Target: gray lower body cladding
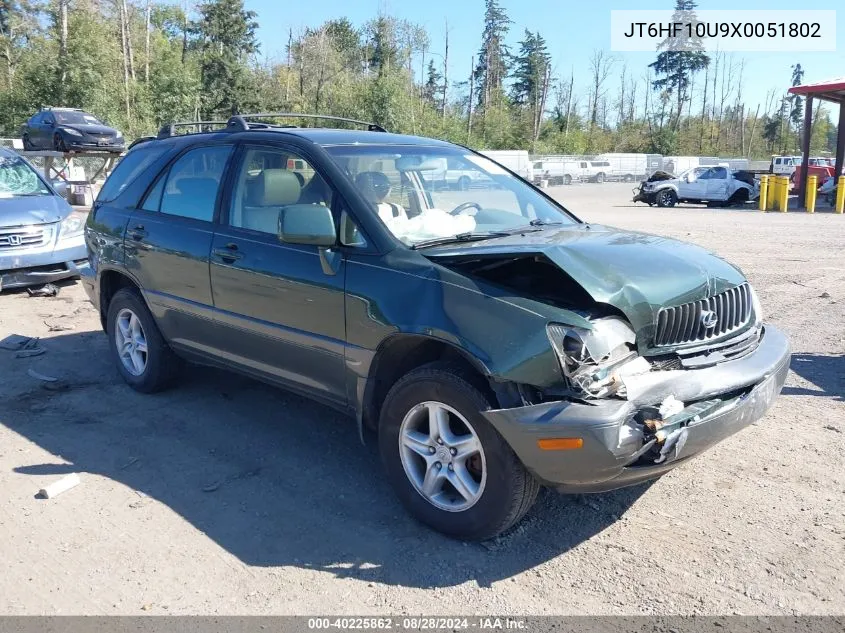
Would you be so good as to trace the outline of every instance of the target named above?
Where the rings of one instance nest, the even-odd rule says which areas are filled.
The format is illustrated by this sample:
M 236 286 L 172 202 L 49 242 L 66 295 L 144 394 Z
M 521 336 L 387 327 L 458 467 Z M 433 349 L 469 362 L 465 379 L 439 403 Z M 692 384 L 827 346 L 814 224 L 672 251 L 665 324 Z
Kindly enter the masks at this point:
M 690 406 L 706 400 L 710 405 L 702 415 L 696 415 L 682 425 L 683 441 L 660 463 L 644 463 L 638 456 L 648 438 L 648 432 L 636 418 L 645 405 L 639 397 L 636 401 L 608 399 L 589 404 L 560 401 L 510 409 L 486 411 L 484 416 L 508 442 L 529 470 L 544 484 L 569 493 L 602 492 L 654 479 L 764 416 L 779 394 L 788 374 L 791 352 L 787 337 L 777 329 L 766 325 L 758 349 L 747 356 L 706 369 L 668 373 L 677 374 L 661 384 L 660 397 L 672 395 Z M 540 450 L 537 441 L 542 438 L 582 438 L 583 446 L 579 449 L 560 451 Z

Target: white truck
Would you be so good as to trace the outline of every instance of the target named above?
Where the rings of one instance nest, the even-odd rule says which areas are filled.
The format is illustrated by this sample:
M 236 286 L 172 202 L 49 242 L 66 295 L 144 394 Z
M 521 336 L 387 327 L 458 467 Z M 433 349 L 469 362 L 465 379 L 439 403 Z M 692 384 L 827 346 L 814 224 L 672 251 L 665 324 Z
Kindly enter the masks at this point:
M 485 150 L 479 152 L 512 171 L 520 176 L 529 182 L 534 182 L 533 165 L 527 150 Z
M 641 183 L 640 187 L 635 190 L 634 202 L 644 202 L 651 206 L 655 204 L 660 207 L 672 207 L 679 202 L 698 203 L 719 206 L 742 205 L 751 200 L 759 198 L 759 184 L 751 172 L 734 171 L 725 165 L 695 167 L 687 170 L 678 176 L 663 171 L 657 172 Z
M 594 166 L 600 162 L 607 180 L 620 180 L 624 182 L 632 182 L 645 179 L 653 173 L 662 169 L 663 157 L 657 154 L 633 153 L 607 153 L 597 156 L 592 162 Z

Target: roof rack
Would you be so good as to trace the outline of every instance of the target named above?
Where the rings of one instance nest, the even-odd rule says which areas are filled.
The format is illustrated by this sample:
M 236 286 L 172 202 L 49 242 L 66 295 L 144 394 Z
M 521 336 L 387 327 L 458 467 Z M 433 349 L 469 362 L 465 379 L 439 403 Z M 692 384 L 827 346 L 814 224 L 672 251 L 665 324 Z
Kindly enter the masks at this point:
M 293 118 L 338 121 L 366 126 L 368 131 L 383 132 L 388 131 L 378 124 L 349 118 L 326 115 L 309 114 L 282 112 L 276 112 L 274 113 L 238 114 L 233 116 L 228 120 L 227 129 L 231 131 L 246 131 L 252 129 L 287 128 L 298 127 L 293 125 L 275 125 L 264 123 L 252 123 L 246 119 L 275 118 Z
M 194 128 L 194 132 L 188 131 L 186 134 L 198 133 L 214 131 L 209 126 L 228 126 L 226 121 L 215 120 L 217 121 L 174 122 L 166 124 L 161 127 L 156 137 L 158 139 L 170 138 L 177 135 L 177 128 L 183 127 Z

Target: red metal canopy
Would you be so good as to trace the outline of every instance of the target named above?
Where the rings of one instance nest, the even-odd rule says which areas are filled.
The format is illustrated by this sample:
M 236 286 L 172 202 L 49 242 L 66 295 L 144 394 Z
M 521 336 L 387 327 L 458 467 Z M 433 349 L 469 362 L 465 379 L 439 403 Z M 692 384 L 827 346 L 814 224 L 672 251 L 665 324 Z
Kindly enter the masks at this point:
M 817 83 L 795 86 L 787 90 L 791 94 L 810 96 L 842 104 L 845 100 L 845 77 L 840 77 Z

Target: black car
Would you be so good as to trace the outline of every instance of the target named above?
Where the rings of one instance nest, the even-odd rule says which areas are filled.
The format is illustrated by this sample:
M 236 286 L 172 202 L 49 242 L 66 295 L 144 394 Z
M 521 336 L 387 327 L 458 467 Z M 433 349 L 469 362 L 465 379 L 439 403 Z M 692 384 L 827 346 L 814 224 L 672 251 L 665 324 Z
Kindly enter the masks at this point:
M 487 539 L 512 526 L 531 507 L 541 484 L 569 493 L 600 492 L 654 479 L 762 417 L 777 398 L 789 370 L 790 350 L 786 336 L 764 321 L 756 294 L 740 270 L 698 246 L 586 223 L 512 172 L 473 150 L 437 140 L 389 133 L 371 123 L 368 131 L 278 126 L 263 121 L 304 115 L 235 115 L 222 130 L 174 135 L 176 124 L 128 151 L 102 188 L 84 229 L 90 264 L 79 273 L 109 339 L 111 357 L 124 380 L 137 391 L 154 392 L 172 383 L 183 359 L 227 368 L 289 389 L 350 413 L 361 427 L 376 430 L 385 478 L 414 516 L 441 531 L 464 538 Z M 474 186 L 463 191 L 435 187 L 430 177 L 446 164 L 467 175 Z M 314 453 L 315 469 L 325 456 Z
M 22 126 L 22 137 L 25 150 L 51 150 L 63 152 L 86 150 L 93 150 L 122 152 L 125 147 L 124 137 L 121 132 L 104 124 L 94 116 L 80 109 L 62 108 L 44 108 L 34 115 Z

